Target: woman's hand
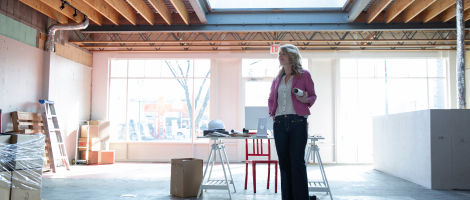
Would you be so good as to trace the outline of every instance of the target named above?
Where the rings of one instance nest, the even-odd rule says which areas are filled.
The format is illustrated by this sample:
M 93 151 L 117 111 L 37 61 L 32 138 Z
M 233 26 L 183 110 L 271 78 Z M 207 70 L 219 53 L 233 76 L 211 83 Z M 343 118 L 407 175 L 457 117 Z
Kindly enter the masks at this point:
M 296 95 L 297 100 L 298 100 L 303 103 L 309 103 L 308 96 L 308 92 L 305 91 L 303 95 L 303 96 L 300 97 Z

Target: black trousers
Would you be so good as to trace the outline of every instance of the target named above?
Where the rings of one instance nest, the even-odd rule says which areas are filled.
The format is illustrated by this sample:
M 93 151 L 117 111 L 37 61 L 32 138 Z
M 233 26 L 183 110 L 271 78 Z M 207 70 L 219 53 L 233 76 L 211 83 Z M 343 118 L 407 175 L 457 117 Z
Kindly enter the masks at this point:
M 279 161 L 281 178 L 281 182 L 282 200 L 308 200 L 308 184 L 305 160 L 304 161 L 305 151 L 305 146 L 306 148 L 308 134 L 307 129 L 307 119 L 304 117 L 296 115 L 284 115 L 280 116 L 275 117 L 273 128 L 274 130 L 274 137 Z

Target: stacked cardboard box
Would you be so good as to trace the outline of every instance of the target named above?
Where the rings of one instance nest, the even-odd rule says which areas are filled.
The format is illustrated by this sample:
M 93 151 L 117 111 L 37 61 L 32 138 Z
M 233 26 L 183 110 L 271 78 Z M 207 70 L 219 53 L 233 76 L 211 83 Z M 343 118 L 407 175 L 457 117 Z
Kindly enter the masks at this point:
M 45 141 L 45 136 L 41 134 L 31 135 L 24 135 L 0 135 L 0 199 L 21 200 L 41 200 L 42 172 L 43 157 Z
M 109 121 L 104 121 L 92 120 L 87 122 L 87 124 L 81 126 L 81 131 L 79 140 L 80 159 L 84 160 L 88 157 L 88 164 L 113 164 L 115 156 L 114 155 L 114 151 L 107 151 L 109 135 Z M 88 143 L 88 148 L 80 148 L 81 147 L 86 147 Z

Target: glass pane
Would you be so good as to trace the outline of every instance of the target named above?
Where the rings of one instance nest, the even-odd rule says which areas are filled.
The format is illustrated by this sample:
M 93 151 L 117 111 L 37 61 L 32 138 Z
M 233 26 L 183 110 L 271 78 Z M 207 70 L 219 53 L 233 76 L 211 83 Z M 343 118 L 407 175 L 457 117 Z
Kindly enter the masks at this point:
M 357 66 L 357 73 L 359 77 L 374 77 L 376 74 L 382 77 L 385 75 L 381 74 L 379 73 L 382 72 L 384 67 L 384 63 L 383 60 L 377 59 L 358 59 Z M 376 71 L 377 69 L 377 73 Z
M 243 59 L 242 62 L 242 76 L 245 77 L 274 77 L 278 74 L 280 67 L 279 68 L 279 63 L 277 59 Z
M 129 60 L 129 77 L 144 77 L 145 75 L 145 60 Z
M 191 140 L 191 135 L 187 128 L 190 121 L 190 114 L 187 105 L 191 101 L 190 97 L 185 95 L 191 93 L 192 84 L 190 80 L 185 82 L 189 83 L 183 87 L 177 82 L 177 79 L 135 79 L 129 80 L 128 107 L 129 139 L 132 141 L 170 140 Z
M 446 108 L 446 100 L 445 96 L 446 92 L 446 79 L 442 78 L 430 78 L 429 80 L 428 78 L 429 88 L 429 108 L 432 109 L 442 109 Z
M 341 69 L 340 70 L 340 77 L 356 77 L 357 71 L 357 60 L 355 59 L 341 59 L 340 62 Z
M 386 69 L 387 77 L 408 77 L 408 72 L 407 67 L 408 69 L 408 62 L 407 64 L 406 60 L 400 59 L 387 59 L 386 62 Z
M 290 1 L 282 0 L 255 0 L 257 1 L 247 0 L 232 1 L 222 0 L 208 0 L 209 4 L 212 9 L 231 9 L 264 8 L 322 8 L 335 7 L 339 8 L 343 6 L 347 0 L 288 0 Z
M 164 60 L 163 63 L 165 67 L 166 65 L 166 69 L 161 72 L 165 72 L 162 75 L 169 77 L 179 77 L 177 78 L 192 77 L 193 75 L 193 61 L 191 60 Z
M 408 63 L 408 65 L 407 63 L 409 73 L 409 77 L 427 77 L 427 60 L 425 59 L 407 59 Z
M 272 81 L 254 80 L 247 80 L 245 83 L 245 106 L 267 106 L 268 104 L 268 100 Z
M 127 60 L 111 60 L 111 67 L 110 77 L 126 77 L 127 75 Z
M 444 61 L 444 59 L 427 59 L 428 73 L 428 77 L 446 77 L 446 69 Z
M 116 141 L 127 141 L 126 113 L 126 93 L 127 87 L 126 89 L 127 84 L 125 79 L 110 79 L 110 88 L 109 111 L 109 118 L 111 125 L 112 133 L 111 140 Z
M 427 86 L 427 79 L 389 79 L 388 82 L 388 100 L 389 106 L 388 106 L 390 114 L 410 111 L 428 109 Z
M 162 71 L 164 70 L 168 70 L 166 66 L 163 62 L 162 60 L 146 60 L 145 63 L 145 77 L 162 77 Z
M 199 60 L 194 60 L 194 77 L 197 78 L 208 78 L 211 77 L 207 75 L 210 75 L 210 60 L 208 59 L 197 59 Z
M 196 136 L 202 136 L 203 134 L 203 130 L 207 130 L 208 124 L 210 117 L 209 119 L 210 91 L 210 79 L 195 79 L 194 82 L 194 110 L 196 111 L 194 114 L 194 121 L 196 129 L 195 128 L 196 134 L 195 132 Z

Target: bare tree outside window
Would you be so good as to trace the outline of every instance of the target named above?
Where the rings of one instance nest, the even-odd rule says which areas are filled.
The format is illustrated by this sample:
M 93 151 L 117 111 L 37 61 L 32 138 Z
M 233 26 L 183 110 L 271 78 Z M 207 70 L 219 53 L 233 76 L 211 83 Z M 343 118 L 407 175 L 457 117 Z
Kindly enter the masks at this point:
M 186 104 L 189 114 L 190 119 L 189 123 L 191 134 L 195 133 L 194 127 L 199 127 L 202 118 L 207 107 L 210 95 L 210 87 L 205 88 L 206 82 L 210 74 L 210 68 L 203 79 L 201 84 L 197 90 L 195 98 L 193 103 L 190 93 L 190 86 L 188 82 L 193 80 L 193 75 L 190 70 L 191 68 L 191 60 L 179 61 L 170 61 L 166 60 L 165 62 L 168 68 L 176 79 L 175 79 L 178 83 L 184 90 L 186 100 Z M 194 67 L 193 70 L 197 70 Z M 205 89 L 205 95 L 203 94 Z M 196 91 L 196 88 L 193 89 Z

